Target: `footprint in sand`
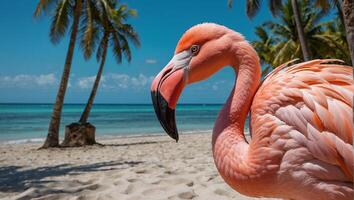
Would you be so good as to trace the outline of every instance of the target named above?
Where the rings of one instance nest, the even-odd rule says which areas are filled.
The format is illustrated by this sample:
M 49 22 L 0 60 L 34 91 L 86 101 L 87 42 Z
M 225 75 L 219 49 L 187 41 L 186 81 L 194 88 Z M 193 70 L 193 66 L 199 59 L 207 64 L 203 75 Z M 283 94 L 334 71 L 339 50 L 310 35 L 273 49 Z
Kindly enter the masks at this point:
M 167 170 L 163 172 L 166 174 L 171 175 L 176 175 L 179 173 L 175 171 L 177 170 Z
M 157 164 L 157 167 L 161 168 L 165 168 L 165 166 L 161 164 Z
M 151 184 L 164 184 L 171 185 L 169 184 L 176 185 L 183 184 L 188 186 L 190 187 L 194 185 L 192 184 L 194 184 L 192 180 L 184 178 L 171 178 L 169 175 L 169 178 L 157 179 L 150 181 L 148 182 Z
M 129 184 L 127 188 L 125 188 L 127 189 L 122 192 L 125 194 L 130 194 L 134 192 L 135 190 L 135 186 L 133 184 Z
M 122 185 L 124 182 L 122 180 L 118 180 L 116 181 L 115 182 L 114 180 L 113 185 L 117 186 L 118 185 Z M 128 180 L 128 182 L 129 182 L 129 181 Z
M 90 184 L 92 185 L 82 186 L 84 187 L 79 187 L 76 192 L 82 191 L 85 190 L 96 190 L 101 186 L 98 184 Z
M 150 184 L 156 185 L 160 184 L 162 180 L 160 179 L 155 178 L 151 178 L 146 182 Z
M 189 179 L 183 178 L 174 178 L 171 180 L 169 180 L 169 182 L 175 185 L 180 184 L 187 184 L 191 182 Z
M 129 181 L 127 182 L 133 183 L 138 181 L 139 179 L 134 178 L 130 178 L 126 180 Z
M 145 190 L 141 193 L 144 195 L 159 195 L 165 192 L 166 190 L 166 188 L 164 187 L 160 187 L 158 188 L 154 188 Z
M 129 184 L 128 185 L 124 191 L 121 192 L 124 194 L 136 194 L 136 193 L 141 191 L 142 189 L 147 187 L 148 186 L 144 183 L 140 181 L 136 181 L 136 182 Z
M 227 191 L 219 188 L 215 190 L 214 189 L 214 193 L 218 195 L 229 197 L 231 197 L 231 194 Z
M 145 169 L 138 169 L 134 171 L 136 172 L 135 173 L 139 174 L 143 174 L 147 173 L 147 170 Z
M 192 199 L 197 196 L 193 190 L 192 191 L 182 192 L 178 194 L 178 197 L 182 199 Z
M 190 181 L 185 184 L 189 187 L 192 187 L 194 184 L 194 182 L 192 181 Z
M 72 183 L 76 183 L 82 185 L 88 185 L 93 183 L 94 181 L 93 180 L 83 181 L 77 180 L 73 180 Z

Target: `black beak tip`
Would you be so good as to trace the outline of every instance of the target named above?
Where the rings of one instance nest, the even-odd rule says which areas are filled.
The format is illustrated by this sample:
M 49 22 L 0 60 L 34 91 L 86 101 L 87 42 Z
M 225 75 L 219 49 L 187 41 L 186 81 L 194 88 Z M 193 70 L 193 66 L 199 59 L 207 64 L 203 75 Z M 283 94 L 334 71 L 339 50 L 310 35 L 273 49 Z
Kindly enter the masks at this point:
M 171 136 L 174 140 L 175 138 L 175 140 L 177 144 L 179 140 L 179 136 L 177 131 L 176 133 L 173 134 L 175 135 L 169 134 L 170 138 Z
M 151 94 L 153 104 L 156 115 L 161 125 L 169 136 L 178 142 L 179 138 L 178 131 L 176 126 L 175 117 L 175 110 L 170 108 L 169 107 L 167 102 L 160 93 L 159 91 L 152 91 Z

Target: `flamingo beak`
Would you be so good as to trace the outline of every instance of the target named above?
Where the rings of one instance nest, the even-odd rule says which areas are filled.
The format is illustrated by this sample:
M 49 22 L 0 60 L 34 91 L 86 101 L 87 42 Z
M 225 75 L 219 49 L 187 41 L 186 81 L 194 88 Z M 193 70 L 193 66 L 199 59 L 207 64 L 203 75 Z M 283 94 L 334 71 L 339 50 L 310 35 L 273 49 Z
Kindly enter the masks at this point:
M 161 125 L 167 134 L 172 138 L 178 142 L 179 138 L 178 132 L 175 119 L 175 109 L 180 95 L 187 82 L 189 67 L 189 63 L 191 59 L 189 51 L 185 51 L 175 55 L 170 62 L 166 66 L 155 78 L 152 83 L 151 88 L 151 95 L 155 113 Z

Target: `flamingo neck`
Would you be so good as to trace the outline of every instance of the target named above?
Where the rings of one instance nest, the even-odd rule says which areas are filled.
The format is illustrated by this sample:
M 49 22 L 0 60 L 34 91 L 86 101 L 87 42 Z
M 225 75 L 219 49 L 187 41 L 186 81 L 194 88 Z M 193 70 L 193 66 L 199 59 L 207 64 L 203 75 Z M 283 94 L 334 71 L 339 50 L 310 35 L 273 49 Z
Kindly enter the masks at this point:
M 250 45 L 245 41 L 239 42 L 231 48 L 233 59 L 231 65 L 233 68 L 237 77 L 232 91 L 228 98 L 227 102 L 225 104 L 219 114 L 213 131 L 213 145 L 219 135 L 225 132 L 232 132 L 232 137 L 241 140 L 245 141 L 244 132 L 244 126 L 248 112 L 252 103 L 253 98 L 260 83 L 260 77 L 261 75 L 259 59 L 257 54 L 251 45 Z
M 240 184 L 248 178 L 253 170 L 250 169 L 247 157 L 249 147 L 244 135 L 244 124 L 252 102 L 253 97 L 260 83 L 260 66 L 259 59 L 254 49 L 245 41 L 239 42 L 230 49 L 233 53 L 234 60 L 231 64 L 233 67 L 237 76 L 234 87 L 226 103 L 220 112 L 214 127 L 212 140 L 214 161 L 221 175 L 229 185 L 240 191 Z

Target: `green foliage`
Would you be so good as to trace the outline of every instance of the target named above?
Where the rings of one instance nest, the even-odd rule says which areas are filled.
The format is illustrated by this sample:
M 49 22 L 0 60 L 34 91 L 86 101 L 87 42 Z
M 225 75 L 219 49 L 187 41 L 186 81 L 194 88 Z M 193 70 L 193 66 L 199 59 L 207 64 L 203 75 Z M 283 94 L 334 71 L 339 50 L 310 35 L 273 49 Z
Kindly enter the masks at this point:
M 290 0 L 283 5 L 283 6 L 279 15 L 279 22 L 275 22 L 269 21 L 256 28 L 255 32 L 259 39 L 253 42 L 252 43 L 259 54 L 263 65 L 271 66 L 274 68 L 288 61 L 298 58 L 302 58 L 302 54 L 295 23 L 293 16 L 293 12 Z M 350 58 L 348 48 L 346 42 L 344 27 L 338 19 L 327 22 L 322 22 L 325 15 L 325 11 L 317 9 L 309 3 L 300 3 L 299 7 L 304 27 L 304 32 L 307 39 L 308 45 L 313 55 L 313 59 L 320 58 L 337 58 L 343 60 L 349 64 Z
M 36 17 L 40 16 L 43 11 L 46 13 L 52 9 L 52 7 L 58 2 L 55 0 L 39 0 L 39 2 L 36 7 L 34 15 L 34 17 Z
M 322 9 L 324 9 L 322 10 L 326 12 L 328 11 L 332 8 L 336 7 L 340 7 L 341 5 L 341 0 L 313 0 L 313 1 L 315 5 L 316 6 Z
M 87 58 L 90 56 L 95 48 L 95 45 L 98 44 L 96 55 L 97 60 L 102 59 L 104 50 L 110 47 L 117 62 L 121 63 L 123 55 L 129 62 L 131 59 L 131 54 L 130 43 L 133 43 L 134 46 L 139 47 L 140 43 L 139 38 L 137 33 L 131 25 L 125 22 L 131 17 L 135 17 L 137 15 L 137 11 L 129 8 L 125 5 L 119 5 L 115 3 L 113 4 L 104 0 L 99 0 L 97 6 L 100 11 L 95 18 L 95 27 L 99 30 L 98 37 L 90 37 L 86 40 L 82 37 L 83 39 L 81 43 Z M 85 35 L 86 31 L 82 33 Z
M 261 0 L 247 0 L 246 3 L 246 13 L 249 18 L 253 18 L 257 13 L 258 12 L 261 5 Z M 279 13 L 280 9 L 281 11 L 282 0 L 268 0 L 268 3 L 269 9 L 274 17 L 275 16 Z M 233 2 L 233 0 L 227 0 L 227 4 L 229 8 L 232 8 Z
M 50 30 L 49 34 L 51 42 L 55 44 L 59 43 L 60 41 L 65 35 L 72 20 L 73 16 L 73 12 L 76 2 L 77 1 L 67 0 L 40 0 L 37 6 L 33 17 L 37 17 L 41 15 L 44 10 L 44 14 L 48 14 L 52 15 Z
M 130 41 L 135 46 L 140 46 L 138 35 L 132 26 L 126 23 L 126 20 L 137 15 L 137 11 L 133 9 L 129 9 L 126 5 L 119 5 L 116 0 L 81 0 L 83 4 L 80 17 L 79 30 L 80 35 L 78 39 L 85 59 L 89 59 L 96 49 L 96 59 L 100 61 L 104 49 L 111 46 L 112 48 L 114 56 L 119 64 L 122 60 L 122 55 L 124 55 L 129 62 L 131 59 Z M 36 17 L 40 16 L 43 13 L 52 15 L 50 30 L 50 40 L 55 44 L 59 43 L 68 31 L 73 19 L 75 6 L 78 0 L 40 0 L 36 8 L 34 15 Z
M 52 18 L 52 20 L 50 28 L 50 37 L 51 41 L 55 44 L 59 42 L 60 40 L 65 34 L 67 30 L 70 23 L 70 15 L 72 15 L 72 7 L 69 0 L 61 0 L 56 6 L 55 10 L 54 15 Z
M 322 40 L 327 42 L 332 48 L 332 51 L 334 51 L 335 56 L 334 58 L 340 59 L 342 60 L 349 65 L 351 64 L 350 54 L 345 32 L 345 28 L 342 22 L 339 18 L 335 18 L 334 20 L 324 23 L 323 24 L 325 28 L 325 31 L 318 37 L 322 37 Z

